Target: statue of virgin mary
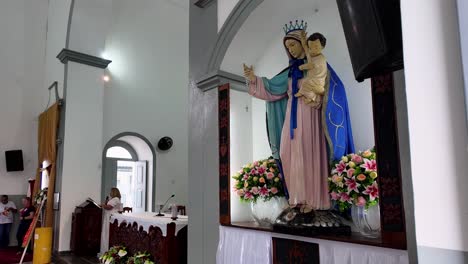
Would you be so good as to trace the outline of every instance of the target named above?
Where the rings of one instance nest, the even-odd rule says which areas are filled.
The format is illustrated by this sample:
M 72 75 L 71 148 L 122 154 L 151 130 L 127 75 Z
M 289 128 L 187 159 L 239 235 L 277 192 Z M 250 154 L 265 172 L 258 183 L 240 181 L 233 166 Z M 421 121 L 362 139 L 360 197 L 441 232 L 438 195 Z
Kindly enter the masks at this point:
M 329 162 L 340 158 L 344 155 L 354 152 L 354 147 L 345 90 L 341 81 L 330 65 L 327 65 L 328 71 L 325 86 L 325 93 L 320 99 L 322 104 L 313 107 L 305 103 L 303 99 L 295 96 L 298 92 L 303 82 L 305 74 L 299 67 L 306 62 L 305 51 L 301 44 L 301 35 L 305 33 L 306 24 L 296 22 L 296 24 L 291 23 L 285 27 L 285 35 L 283 43 L 290 60 L 287 68 L 271 79 L 255 76 L 252 67 L 244 66 L 244 72 L 249 84 L 249 94 L 255 97 L 266 101 L 267 127 L 269 141 L 273 156 L 279 161 L 289 198 L 289 205 L 303 205 L 315 210 L 325 210 L 330 208 L 330 200 L 328 190 Z

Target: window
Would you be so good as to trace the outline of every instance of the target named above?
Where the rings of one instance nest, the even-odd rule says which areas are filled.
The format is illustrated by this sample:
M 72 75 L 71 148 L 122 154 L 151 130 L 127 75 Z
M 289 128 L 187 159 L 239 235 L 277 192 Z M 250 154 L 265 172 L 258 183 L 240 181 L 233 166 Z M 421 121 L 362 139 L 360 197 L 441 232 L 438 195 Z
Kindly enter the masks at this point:
M 129 151 L 126 149 L 122 147 L 118 146 L 114 146 L 114 147 L 109 148 L 106 153 L 106 157 L 109 158 L 130 159 L 132 159 L 132 157 Z

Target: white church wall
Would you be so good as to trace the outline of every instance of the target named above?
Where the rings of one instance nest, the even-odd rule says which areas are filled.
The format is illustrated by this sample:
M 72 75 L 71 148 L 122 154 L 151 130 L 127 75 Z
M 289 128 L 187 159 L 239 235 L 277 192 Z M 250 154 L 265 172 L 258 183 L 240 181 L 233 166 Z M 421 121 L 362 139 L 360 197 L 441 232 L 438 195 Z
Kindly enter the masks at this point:
M 442 259 L 431 258 L 427 248 L 435 248 L 462 251 L 468 251 L 468 209 L 465 204 L 468 199 L 468 179 L 467 175 L 468 167 L 468 145 L 466 119 L 464 105 L 463 84 L 456 4 L 456 0 L 442 1 L 434 1 L 414 0 L 416 1 L 401 1 L 407 101 L 410 137 L 411 158 L 415 208 L 416 236 L 418 247 L 425 250 L 419 250 L 419 263 L 440 263 L 449 259 L 442 257 Z M 458 261 L 449 263 L 463 263 L 463 259 Z
M 47 24 L 47 38 L 45 62 L 44 82 L 43 86 L 47 87 L 55 81 L 59 82 L 58 83 L 59 96 L 63 97 L 64 70 L 64 66 L 56 57 L 62 49 L 66 47 L 66 43 L 70 8 L 72 0 L 50 0 L 48 5 Z
M 221 29 L 231 12 L 239 1 L 240 0 L 219 0 L 217 1 L 218 9 L 218 31 Z
M 70 251 L 70 243 L 72 214 L 76 206 L 83 202 L 89 197 L 99 202 L 101 195 L 101 170 L 100 166 L 101 162 L 102 142 L 102 123 L 103 113 L 102 109 L 103 89 L 101 82 L 102 74 L 94 68 L 89 66 L 69 61 L 68 66 L 67 93 L 65 125 L 64 155 L 62 177 L 60 217 L 59 244 L 58 251 Z
M 265 101 L 251 97 L 252 105 L 252 109 L 251 113 L 252 117 L 252 131 L 251 129 L 253 146 L 252 152 L 253 150 L 253 155 L 252 160 L 256 160 L 263 159 L 267 158 L 272 155 L 271 150 L 269 146 L 268 137 L 266 126 L 266 116 Z
M 253 136 L 251 132 L 252 130 L 252 117 L 251 113 L 252 109 L 252 102 L 251 97 L 248 93 L 238 91 L 231 89 L 230 92 L 230 175 L 233 175 L 240 170 L 242 166 L 253 161 Z M 236 222 L 249 221 L 253 220 L 251 216 L 250 204 L 241 202 L 239 198 L 235 193 L 231 193 L 231 221 Z M 231 178 L 231 186 L 234 186 L 234 179 Z
M 55 248 L 59 251 L 70 251 L 70 244 L 72 213 L 77 206 L 89 197 L 99 202 L 101 195 L 101 162 L 103 143 L 102 139 L 103 131 L 103 101 L 104 87 L 102 78 L 104 71 L 99 68 L 73 62 L 68 62 L 66 69 L 67 78 L 66 91 L 65 131 L 63 147 L 63 165 L 61 175 L 61 200 L 59 230 Z M 75 1 L 74 5 L 69 34 L 69 48 L 75 51 L 91 54 L 97 54 L 104 48 L 105 36 L 110 14 L 111 0 L 103 1 Z M 93 28 L 91 35 L 95 37 L 88 42 L 82 40 L 92 26 Z
M 188 77 L 188 3 L 178 4 L 174 1 L 151 1 L 147 0 L 133 2 L 121 0 L 113 1 L 111 28 L 106 40 L 105 56 L 113 61 L 107 69 L 111 79 L 106 85 L 104 93 L 104 118 L 103 137 L 105 142 L 117 134 L 124 132 L 136 132 L 146 137 L 156 146 L 159 139 L 165 136 L 170 136 L 174 141 L 173 147 L 168 151 L 156 153 L 156 203 L 163 203 L 171 194 L 175 194 L 174 202 L 187 205 L 188 199 L 188 97 L 187 89 Z
M 2 41 L 0 52 L 0 78 L 1 82 L 0 109 L 0 120 L 2 124 L 0 130 L 0 194 L 17 195 L 25 195 L 28 187 L 27 178 L 35 178 L 37 164 L 37 133 L 38 115 L 45 109 L 47 101 L 47 89 L 43 85 L 43 78 L 46 35 L 47 1 L 43 0 L 37 1 L 29 1 L 20 0 L 16 1 L 0 1 L 0 34 Z M 16 172 L 6 172 L 4 150 L 20 149 L 23 151 L 24 171 Z

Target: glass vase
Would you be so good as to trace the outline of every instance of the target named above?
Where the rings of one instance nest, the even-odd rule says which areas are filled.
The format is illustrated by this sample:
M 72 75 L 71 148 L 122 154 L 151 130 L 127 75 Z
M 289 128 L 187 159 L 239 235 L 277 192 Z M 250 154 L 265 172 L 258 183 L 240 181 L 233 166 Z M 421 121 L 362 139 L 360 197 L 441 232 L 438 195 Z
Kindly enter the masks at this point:
M 371 206 L 367 209 L 363 206 L 352 205 L 351 212 L 352 221 L 358 230 L 361 234 L 367 237 L 376 238 L 380 236 L 380 210 L 379 205 Z
M 252 215 L 256 222 L 261 226 L 269 227 L 273 224 L 278 217 L 283 211 L 284 209 L 288 207 L 288 201 L 283 197 L 274 197 L 269 200 L 265 202 L 262 198 L 258 198 L 256 202 L 251 202 Z

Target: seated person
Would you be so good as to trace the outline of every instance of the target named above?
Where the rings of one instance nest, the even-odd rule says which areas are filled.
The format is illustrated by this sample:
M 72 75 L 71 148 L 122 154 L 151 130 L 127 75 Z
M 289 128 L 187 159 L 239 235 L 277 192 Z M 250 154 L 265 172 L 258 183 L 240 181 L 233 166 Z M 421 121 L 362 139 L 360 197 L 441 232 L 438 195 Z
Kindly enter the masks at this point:
M 23 250 L 22 244 L 25 236 L 31 224 L 35 214 L 35 208 L 31 203 L 31 199 L 28 197 L 23 197 L 22 202 L 23 208 L 19 211 L 20 221 L 20 222 L 16 236 L 18 243 L 19 248 Z M 31 248 L 28 249 L 31 250 Z

